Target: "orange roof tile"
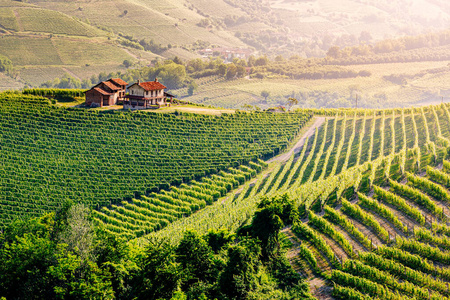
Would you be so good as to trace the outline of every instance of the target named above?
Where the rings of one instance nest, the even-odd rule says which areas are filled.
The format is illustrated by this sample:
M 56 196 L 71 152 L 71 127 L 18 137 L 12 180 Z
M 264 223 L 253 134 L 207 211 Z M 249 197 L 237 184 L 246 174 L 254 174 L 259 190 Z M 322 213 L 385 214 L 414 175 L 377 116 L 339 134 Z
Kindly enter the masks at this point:
M 107 92 L 100 88 L 96 87 L 95 87 L 92 89 L 102 94 L 103 95 L 112 95 L 112 93 Z
M 159 82 L 157 81 L 150 81 L 148 82 L 144 82 L 132 84 L 134 85 L 136 84 L 143 88 L 144 90 L 148 91 L 165 89 L 168 88 Z
M 109 88 L 114 91 L 115 90 L 120 90 L 121 88 L 108 81 L 103 81 L 105 82 L 100 82 L 102 83 Z
M 114 81 L 113 82 L 118 84 L 119 85 L 128 85 L 128 83 L 123 80 L 119 78 L 111 78 L 110 81 Z

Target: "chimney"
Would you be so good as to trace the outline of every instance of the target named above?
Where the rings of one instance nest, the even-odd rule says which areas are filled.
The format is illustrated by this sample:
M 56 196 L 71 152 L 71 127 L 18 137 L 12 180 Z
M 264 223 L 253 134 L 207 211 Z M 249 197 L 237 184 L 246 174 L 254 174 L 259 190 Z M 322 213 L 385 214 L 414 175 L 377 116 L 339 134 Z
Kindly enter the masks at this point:
M 155 82 L 158 82 L 158 80 L 159 79 L 155 78 Z
M 139 85 L 140 84 L 140 80 L 138 78 L 137 84 Z

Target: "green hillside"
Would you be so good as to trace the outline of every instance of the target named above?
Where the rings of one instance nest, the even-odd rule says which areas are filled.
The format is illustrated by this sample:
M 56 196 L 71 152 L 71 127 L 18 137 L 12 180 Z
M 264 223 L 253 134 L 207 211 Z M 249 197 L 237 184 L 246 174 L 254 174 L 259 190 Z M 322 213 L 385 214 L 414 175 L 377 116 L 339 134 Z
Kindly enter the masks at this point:
M 6 88 L 14 88 L 18 85 L 38 86 L 44 82 L 36 73 L 45 73 L 49 81 L 67 74 L 82 81 L 102 72 L 110 73 L 126 70 L 122 64 L 125 59 L 133 63 L 135 67 L 146 66 L 156 59 L 177 57 L 187 60 L 201 57 L 197 50 L 217 47 L 249 49 L 255 55 L 267 54 L 272 58 L 276 56 L 324 57 L 331 46 L 347 47 L 361 44 L 372 44 L 383 39 L 443 30 L 450 17 L 447 5 L 441 1 L 422 0 L 417 3 L 404 3 L 400 1 L 390 1 L 384 5 L 371 1 L 365 2 L 345 1 L 337 6 L 330 0 L 300 2 L 284 1 L 232 1 L 216 0 L 212 2 L 196 1 L 183 2 L 167 0 L 160 1 L 126 0 L 73 2 L 69 1 L 22 1 L 1 0 L 0 37 L 7 40 L 0 47 L 0 55 L 5 55 L 14 62 L 15 70 L 12 76 L 16 82 L 8 84 Z M 221 94 L 222 101 L 234 102 L 231 96 Z M 433 15 L 434 19 L 423 18 L 420 12 L 427 12 Z M 19 49 L 13 54 L 8 45 Z M 245 102 L 249 104 L 254 96 L 250 95 Z M 248 96 L 240 92 L 238 96 Z
M 1 222 L 4 226 L 17 216 L 36 216 L 45 211 L 55 210 L 65 199 L 84 203 L 94 208 L 120 202 L 124 199 L 168 188 L 171 183 L 177 185 L 242 164 L 247 164 L 253 159 L 269 157 L 282 151 L 294 137 L 298 130 L 310 117 L 310 113 L 280 114 L 257 113 L 226 114 L 219 116 L 180 114 L 156 114 L 137 112 L 105 112 L 58 108 L 42 98 L 4 92 L 1 96 L 1 134 L 3 163 L 1 167 L 2 179 Z
M 122 65 L 124 60 L 137 61 L 136 56 L 141 50 L 135 49 L 134 53 L 120 45 L 121 40 L 114 35 L 105 30 L 89 24 L 81 20 L 60 12 L 49 9 L 45 9 L 32 4 L 15 1 L 1 1 L 0 36 L 0 54 L 8 58 L 14 66 L 14 71 L 10 74 L 15 80 L 1 89 L 14 88 L 25 85 L 38 86 L 45 81 L 61 78 L 66 74 L 79 79 L 85 79 L 94 74 L 110 70 L 116 70 L 125 69 Z M 67 68 L 83 68 L 84 70 L 80 77 Z M 157 55 L 151 54 L 143 57 L 150 60 Z
M 450 29 L 450 6 L 446 0 L 307 0 L 83 0 L 0 0 L 0 300 L 23 299 L 305 300 L 450 300 Z M 85 88 L 109 78 L 120 78 L 128 83 L 158 79 L 176 99 L 170 106 L 152 110 L 125 110 L 120 107 L 83 108 Z M 253 54 L 245 59 L 217 57 L 234 47 Z M 201 57 L 199 49 L 214 49 L 212 58 Z
M 312 293 L 318 298 L 332 295 L 338 299 L 369 299 L 407 297 L 430 299 L 444 298 L 448 296 L 446 285 L 450 279 L 447 275 L 447 237 L 449 209 L 448 174 L 449 162 L 444 159 L 448 157 L 450 116 L 447 104 L 413 109 L 371 111 L 363 110 L 317 110 L 319 114 L 326 114 L 328 119 L 306 141 L 302 150 L 283 164 L 274 162 L 251 184 L 227 197 L 224 204 L 215 204 L 188 218 L 177 221 L 152 235 L 169 239 L 175 244 L 181 239 L 186 228 L 202 233 L 221 228 L 238 228 L 248 221 L 249 216 L 258 211 L 259 199 L 285 193 L 299 205 L 301 220 L 294 221 L 294 225 L 283 230 L 292 244 L 287 256 L 294 267 L 311 285 Z
M 42 270 L 40 289 L 50 294 L 82 293 L 76 286 L 53 290 L 47 280 L 54 280 L 58 274 L 70 274 L 69 269 L 87 262 L 100 278 L 85 284 L 92 287 L 104 284 L 105 291 L 120 298 L 157 293 L 159 298 L 171 299 L 177 291 L 190 299 L 195 299 L 193 292 L 230 300 L 241 292 L 246 297 L 277 294 L 292 299 L 332 297 L 339 299 L 446 299 L 449 295 L 448 255 L 449 181 L 450 111 L 447 104 L 414 108 L 374 110 L 336 109 L 300 110 L 288 113 L 246 112 L 216 116 L 195 114 L 84 110 L 53 105 L 47 99 L 15 93 L 3 93 L 1 109 L 2 192 L 1 213 L 4 230 L 0 237 L 0 255 L 6 263 L 2 266 L 0 291 L 14 298 L 24 291 L 10 288 L 30 284 L 30 277 L 16 275 L 14 264 L 27 269 L 47 258 Z M 211 277 L 198 273 L 202 265 L 187 263 L 203 252 L 202 262 L 219 261 L 204 268 L 218 273 Z M 253 284 L 238 288 L 238 282 L 227 277 L 231 271 L 252 276 Z M 172 284 L 164 295 L 152 285 L 161 273 L 175 276 L 163 281 Z M 88 243 L 75 237 L 75 224 L 84 224 L 92 234 Z M 37 244 L 48 253 L 35 252 L 28 261 L 19 257 Z M 60 287 L 84 277 L 75 274 L 55 282 Z M 235 263 L 252 256 L 251 270 Z M 209 288 L 191 287 L 190 280 L 208 282 Z M 169 271 L 160 261 L 167 261 L 177 269 Z M 114 285 L 117 278 L 125 280 L 127 285 Z M 94 289 L 83 295 L 97 295 Z

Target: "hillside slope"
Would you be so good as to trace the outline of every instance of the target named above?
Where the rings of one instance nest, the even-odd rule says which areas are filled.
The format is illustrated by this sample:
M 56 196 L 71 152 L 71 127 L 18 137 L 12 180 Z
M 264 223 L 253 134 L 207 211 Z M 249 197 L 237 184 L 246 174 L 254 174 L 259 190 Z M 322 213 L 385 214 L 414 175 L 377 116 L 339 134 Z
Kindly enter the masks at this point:
M 49 104 L 47 99 L 43 98 L 3 92 L 0 96 L 0 131 L 2 163 L 0 167 L 1 187 L 0 225 L 5 225 L 20 214 L 22 217 L 39 215 L 45 211 L 52 211 L 66 200 L 85 203 L 93 208 L 119 203 L 123 200 L 168 188 L 172 184 L 178 186 L 209 174 L 216 174 L 230 167 L 236 167 L 261 157 L 272 156 L 283 150 L 311 115 L 306 112 L 291 114 L 245 113 L 214 116 L 179 113 L 171 114 L 158 114 L 120 111 L 112 112 L 91 111 L 83 109 L 67 109 Z
M 9 58 L 16 68 L 16 80 L 22 84 L 37 85 L 65 74 L 81 79 L 86 79 L 101 72 L 123 71 L 122 62 L 126 59 L 144 67 L 157 57 L 172 58 L 176 56 L 186 59 L 200 57 L 197 50 L 215 47 L 242 48 L 261 53 L 290 56 L 296 54 L 307 57 L 324 55 L 331 46 L 336 45 L 341 47 L 376 41 L 384 38 L 418 34 L 426 31 L 447 28 L 449 24 L 449 8 L 445 1 L 424 0 L 411 2 L 398 0 L 381 4 L 377 1 L 340 1 L 339 5 L 330 0 L 302 1 L 264 1 L 216 0 L 212 1 L 192 0 L 184 2 L 169 0 L 154 1 L 146 0 L 72 1 L 53 1 L 33 0 L 26 3 L 18 1 L 0 0 L 0 36 L 7 41 L 0 45 L 0 54 Z M 139 44 L 142 40 L 152 46 L 145 52 Z M 11 48 L 19 50 L 13 54 Z M 16 83 L 7 86 L 14 88 Z

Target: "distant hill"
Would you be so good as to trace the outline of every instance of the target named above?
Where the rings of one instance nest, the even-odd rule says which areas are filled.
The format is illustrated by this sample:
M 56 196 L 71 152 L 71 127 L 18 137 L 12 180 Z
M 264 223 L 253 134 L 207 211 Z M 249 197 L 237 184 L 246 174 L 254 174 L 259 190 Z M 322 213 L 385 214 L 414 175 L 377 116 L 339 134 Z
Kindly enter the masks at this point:
M 268 1 L 218 0 L 207 1 L 199 0 L 180 1 L 168 0 L 153 1 L 147 0 L 73 1 L 55 1 L 38 0 L 20 1 L 0 0 L 0 54 L 9 58 L 16 69 L 15 79 L 2 84 L 2 89 L 28 85 L 35 86 L 66 74 L 81 80 L 100 73 L 125 70 L 124 59 L 136 66 L 147 66 L 155 59 L 179 57 L 185 59 L 200 57 L 198 50 L 217 47 L 250 49 L 255 54 L 267 54 L 274 57 L 280 54 L 287 57 L 297 54 L 303 57 L 323 56 L 331 46 L 336 45 L 341 47 L 354 45 L 360 42 L 374 42 L 383 38 L 417 34 L 427 31 L 448 28 L 450 21 L 450 6 L 444 0 L 394 1 L 339 1 L 327 0 L 307 1 L 273 0 Z

